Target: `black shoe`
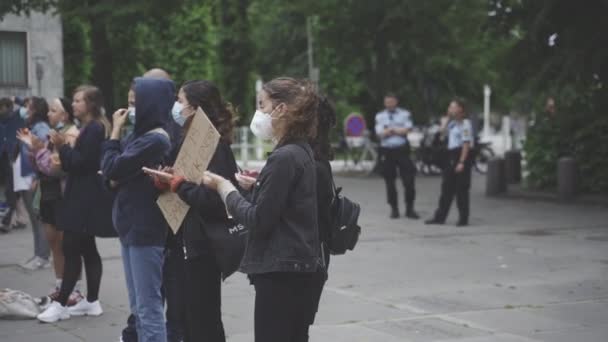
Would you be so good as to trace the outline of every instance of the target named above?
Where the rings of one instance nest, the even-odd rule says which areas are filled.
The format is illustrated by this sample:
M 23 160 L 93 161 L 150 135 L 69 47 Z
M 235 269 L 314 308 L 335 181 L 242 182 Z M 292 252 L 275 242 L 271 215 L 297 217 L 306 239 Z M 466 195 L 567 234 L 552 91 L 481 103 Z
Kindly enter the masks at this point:
M 390 218 L 392 219 L 396 219 L 400 217 L 399 210 L 395 208 L 392 208 L 391 211 Z
M 406 217 L 412 219 L 418 219 L 421 217 L 413 210 L 408 210 L 406 214 Z
M 468 226 L 468 221 L 461 220 L 460 219 L 456 225 L 457 227 L 461 227 Z
M 425 224 L 430 225 L 436 224 L 437 225 L 442 225 L 446 222 L 442 221 L 441 221 L 435 218 L 433 218 L 425 221 Z

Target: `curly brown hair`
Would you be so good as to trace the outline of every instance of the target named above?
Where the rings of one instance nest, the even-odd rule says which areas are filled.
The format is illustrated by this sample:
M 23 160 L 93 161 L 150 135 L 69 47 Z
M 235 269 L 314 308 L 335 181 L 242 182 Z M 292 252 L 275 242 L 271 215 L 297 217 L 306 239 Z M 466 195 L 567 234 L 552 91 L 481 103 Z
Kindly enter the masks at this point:
M 309 80 L 299 80 L 287 77 L 281 77 L 272 80 L 268 83 L 264 84 L 262 90 L 266 92 L 274 107 L 283 102 L 287 107 L 287 110 L 283 116 L 273 121 L 273 129 L 279 144 L 292 140 L 304 140 L 308 141 L 316 137 L 317 121 L 318 96 L 314 86 Z
M 220 134 L 223 141 L 231 145 L 233 138 L 233 132 L 238 115 L 232 104 L 223 100 L 219 90 L 212 82 L 205 80 L 194 80 L 186 82 L 182 85 L 182 89 L 189 104 L 196 109 L 200 107 L 203 110 Z

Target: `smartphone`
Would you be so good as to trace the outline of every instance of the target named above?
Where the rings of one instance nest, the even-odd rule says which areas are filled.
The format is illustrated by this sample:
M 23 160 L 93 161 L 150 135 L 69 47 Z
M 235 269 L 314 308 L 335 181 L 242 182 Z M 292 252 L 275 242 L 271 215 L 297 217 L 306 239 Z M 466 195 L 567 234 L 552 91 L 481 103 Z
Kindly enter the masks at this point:
M 143 171 L 148 174 L 159 176 L 159 177 L 167 179 L 171 179 L 173 176 L 172 174 L 165 172 L 149 168 L 145 167 L 143 167 L 142 170 Z

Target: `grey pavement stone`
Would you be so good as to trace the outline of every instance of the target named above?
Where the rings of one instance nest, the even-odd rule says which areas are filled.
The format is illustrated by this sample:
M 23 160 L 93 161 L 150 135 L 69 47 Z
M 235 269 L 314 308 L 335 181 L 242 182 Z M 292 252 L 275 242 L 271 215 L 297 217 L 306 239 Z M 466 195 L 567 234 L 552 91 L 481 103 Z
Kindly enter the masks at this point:
M 383 181 L 377 178 L 337 178 L 338 184 L 344 187 L 346 195 L 360 202 L 363 208 L 361 240 L 355 251 L 332 259 L 329 278 L 316 321 L 311 330 L 311 341 L 337 341 L 393 342 L 424 341 L 463 342 L 583 342 L 608 341 L 608 210 L 604 207 L 516 200 L 507 198 L 486 198 L 483 194 L 483 178 L 476 177 L 472 189 L 472 226 L 456 229 L 454 211 L 446 226 L 425 226 L 421 220 L 389 220 Z M 119 246 L 115 238 L 97 241 L 105 264 L 100 296 L 105 312 L 100 318 L 78 318 L 52 325 L 39 324 L 35 321 L 0 321 L 0 341 L 115 341 L 125 323 L 129 311 Z M 16 288 L 35 295 L 47 294 L 53 283 L 52 271 L 48 269 L 32 272 L 22 270 L 16 264 L 28 258 L 32 250 L 32 232 L 27 229 L 0 236 L 0 287 Z M 223 285 L 223 316 L 229 342 L 252 341 L 254 291 L 244 275 L 236 274 Z M 430 216 L 436 207 L 440 183 L 438 178 L 418 177 L 416 209 L 425 217 Z

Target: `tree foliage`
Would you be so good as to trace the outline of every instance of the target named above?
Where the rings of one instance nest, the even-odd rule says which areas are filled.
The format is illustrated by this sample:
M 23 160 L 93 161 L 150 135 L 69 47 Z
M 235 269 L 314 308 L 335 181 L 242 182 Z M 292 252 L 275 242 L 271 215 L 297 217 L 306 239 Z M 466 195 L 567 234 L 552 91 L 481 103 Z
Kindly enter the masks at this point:
M 532 184 L 553 186 L 556 157 L 569 154 L 581 159 L 581 171 L 594 176 L 584 178 L 584 188 L 602 191 L 608 187 L 600 178 L 607 171 L 604 135 L 597 133 L 597 128 L 606 127 L 605 115 L 608 105 L 605 82 L 608 66 L 608 0 L 571 1 L 567 0 L 444 0 L 425 1 L 409 0 L 312 0 L 291 2 L 279 0 L 181 0 L 177 1 L 143 0 L 120 1 L 116 0 L 4 0 L 0 6 L 0 17 L 6 13 L 22 13 L 32 10 L 57 10 L 63 17 L 66 82 L 66 94 L 78 83 L 91 82 L 100 85 L 111 107 L 125 104 L 127 90 L 133 77 L 152 67 L 162 67 L 169 71 L 177 83 L 199 78 L 212 80 L 219 85 L 225 98 L 240 108 L 243 124 L 255 107 L 254 81 L 258 78 L 265 80 L 278 76 L 308 77 L 308 66 L 306 22 L 311 17 L 315 64 L 320 70 L 320 88 L 335 101 L 341 118 L 354 111 L 364 114 L 371 123 L 386 91 L 393 91 L 400 97 L 402 105 L 412 110 L 416 123 L 422 124 L 443 113 L 450 98 L 455 95 L 467 97 L 475 113 L 481 104 L 483 83 L 492 85 L 494 109 L 504 113 L 538 111 L 548 94 L 556 98 L 560 114 L 554 131 L 533 127 L 526 147 Z M 567 141 L 557 149 L 552 141 Z

